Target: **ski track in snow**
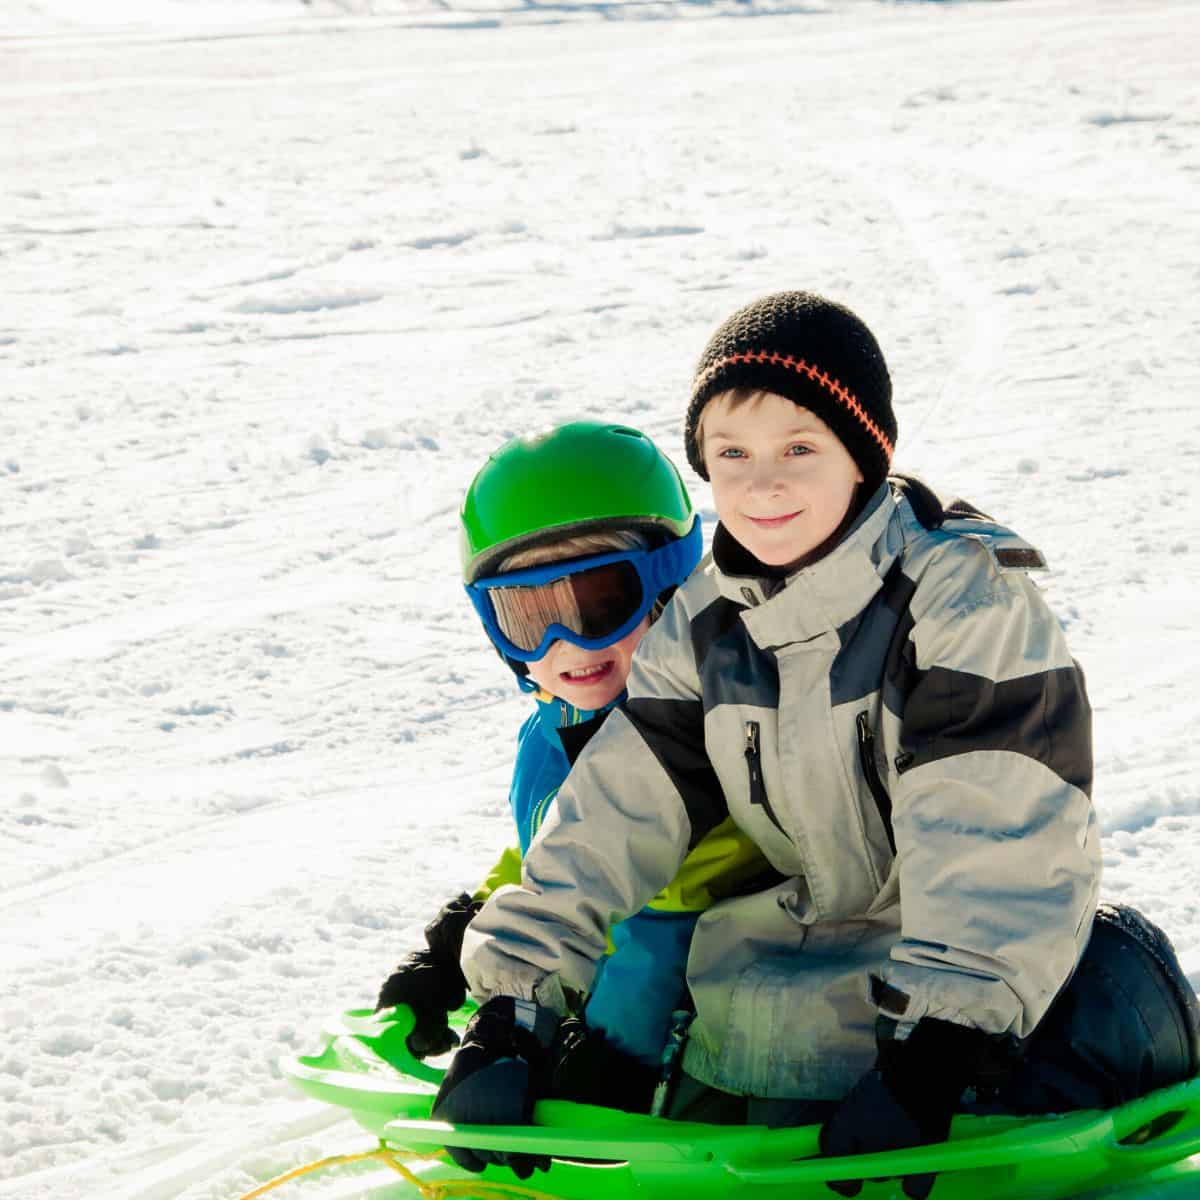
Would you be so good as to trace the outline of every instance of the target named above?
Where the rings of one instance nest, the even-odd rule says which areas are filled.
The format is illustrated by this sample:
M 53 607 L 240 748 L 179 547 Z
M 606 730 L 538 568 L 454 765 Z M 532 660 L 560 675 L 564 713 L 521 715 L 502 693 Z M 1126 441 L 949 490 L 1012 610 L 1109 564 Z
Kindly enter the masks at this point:
M 893 371 L 901 433 L 896 463 L 1006 519 L 1042 547 L 1054 569 L 1044 582 L 1092 690 L 1106 897 L 1136 903 L 1170 932 L 1194 984 L 1200 983 L 1200 753 L 1197 749 L 1200 416 L 1195 338 L 1196 43 L 1200 11 L 1183 3 L 888 4 L 833 0 L 767 13 L 761 5 L 508 5 L 284 4 L 114 2 L 105 14 L 61 0 L 27 0 L 0 11 L 0 624 L 0 1200 L 231 1200 L 283 1169 L 365 1143 L 350 1122 L 291 1093 L 276 1060 L 311 1048 L 326 1016 L 365 1002 L 445 898 L 476 883 L 507 841 L 506 769 L 526 703 L 487 647 L 457 583 L 456 504 L 475 469 L 507 435 L 578 416 L 614 417 L 646 429 L 682 464 L 680 421 L 692 364 L 717 320 L 770 288 L 807 286 L 845 300 L 878 332 Z M 396 1195 L 393 1176 L 362 1167 L 292 1186 L 329 1199 Z M 712 494 L 685 471 L 710 531 Z

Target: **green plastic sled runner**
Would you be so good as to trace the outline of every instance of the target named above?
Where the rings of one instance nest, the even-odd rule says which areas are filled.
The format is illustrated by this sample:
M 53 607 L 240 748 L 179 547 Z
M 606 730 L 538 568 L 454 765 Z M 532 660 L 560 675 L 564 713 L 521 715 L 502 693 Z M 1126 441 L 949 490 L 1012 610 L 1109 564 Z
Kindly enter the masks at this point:
M 1200 1196 L 1200 1162 L 1185 1161 L 1200 1151 L 1200 1079 L 1163 1089 L 1116 1109 L 1035 1118 L 959 1116 L 948 1143 L 895 1152 L 831 1159 L 818 1156 L 817 1125 L 784 1129 L 687 1123 L 562 1101 L 539 1101 L 531 1126 L 454 1126 L 429 1119 L 430 1109 L 444 1069 L 412 1058 L 404 1042 L 414 1022 L 407 1008 L 349 1011 L 326 1029 L 320 1053 L 283 1060 L 282 1071 L 309 1096 L 337 1106 L 397 1154 L 429 1154 L 450 1145 L 521 1150 L 555 1159 L 548 1174 L 536 1174 L 527 1185 L 564 1200 L 730 1200 L 834 1200 L 826 1180 L 863 1179 L 862 1200 L 904 1199 L 897 1176 L 934 1171 L 939 1173 L 930 1200 L 1060 1200 L 1126 1184 L 1113 1195 L 1142 1196 L 1137 1180 L 1161 1179 L 1171 1197 Z M 418 1172 L 426 1179 L 516 1183 L 508 1168 L 491 1167 L 475 1176 L 443 1161 Z M 470 1011 L 465 1009 L 455 1020 L 461 1027 Z

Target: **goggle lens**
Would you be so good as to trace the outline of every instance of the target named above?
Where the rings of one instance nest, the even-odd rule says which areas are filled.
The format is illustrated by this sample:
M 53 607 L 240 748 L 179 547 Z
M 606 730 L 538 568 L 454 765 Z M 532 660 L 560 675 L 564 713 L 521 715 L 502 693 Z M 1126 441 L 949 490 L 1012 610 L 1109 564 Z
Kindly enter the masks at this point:
M 556 624 L 584 638 L 602 639 L 617 631 L 634 616 L 643 604 L 642 580 L 637 569 L 630 561 L 618 561 L 567 574 L 540 585 L 492 586 L 487 591 L 498 628 L 514 646 L 530 654 L 542 644 L 549 628 Z

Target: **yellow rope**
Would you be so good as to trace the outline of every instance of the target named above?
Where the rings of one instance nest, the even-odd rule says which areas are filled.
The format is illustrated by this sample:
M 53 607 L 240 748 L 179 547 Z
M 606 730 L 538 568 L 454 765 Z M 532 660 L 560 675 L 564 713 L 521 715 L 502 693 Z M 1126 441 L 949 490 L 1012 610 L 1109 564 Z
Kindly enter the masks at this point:
M 493 1181 L 474 1181 L 466 1179 L 425 1182 L 406 1167 L 393 1151 L 382 1145 L 371 1151 L 331 1156 L 293 1169 L 270 1180 L 240 1197 L 239 1200 L 254 1200 L 292 1180 L 331 1167 L 372 1160 L 382 1162 L 399 1174 L 414 1187 L 425 1200 L 445 1200 L 449 1197 L 468 1197 L 472 1200 L 559 1200 L 549 1194 L 517 1184 L 510 1184 Z M 445 1150 L 429 1155 L 408 1154 L 411 1160 L 425 1160 L 445 1158 Z
M 378 1150 L 353 1154 L 331 1156 L 289 1171 L 244 1194 L 239 1200 L 254 1200 L 292 1180 L 328 1167 L 379 1158 L 382 1152 Z

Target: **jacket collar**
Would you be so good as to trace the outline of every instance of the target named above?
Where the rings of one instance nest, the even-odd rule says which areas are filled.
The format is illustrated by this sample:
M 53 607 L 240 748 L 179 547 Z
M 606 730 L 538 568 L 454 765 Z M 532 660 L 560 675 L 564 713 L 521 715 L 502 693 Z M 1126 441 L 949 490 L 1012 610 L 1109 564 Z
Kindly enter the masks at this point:
M 544 690 L 540 689 L 533 694 L 536 703 L 540 729 L 544 736 L 559 744 L 559 729 L 585 724 L 601 714 L 606 713 L 624 699 L 624 693 L 610 704 L 599 710 L 586 710 L 574 706 Z
M 874 596 L 902 547 L 896 500 L 886 481 L 872 496 L 841 542 L 827 556 L 781 580 L 771 577 L 768 569 L 758 565 L 764 573 L 739 573 L 756 562 L 726 532 L 713 538 L 713 575 L 723 596 L 750 609 L 741 618 L 758 644 L 765 647 L 807 640 L 845 624 L 860 612 Z M 729 552 L 735 546 L 744 557 Z

